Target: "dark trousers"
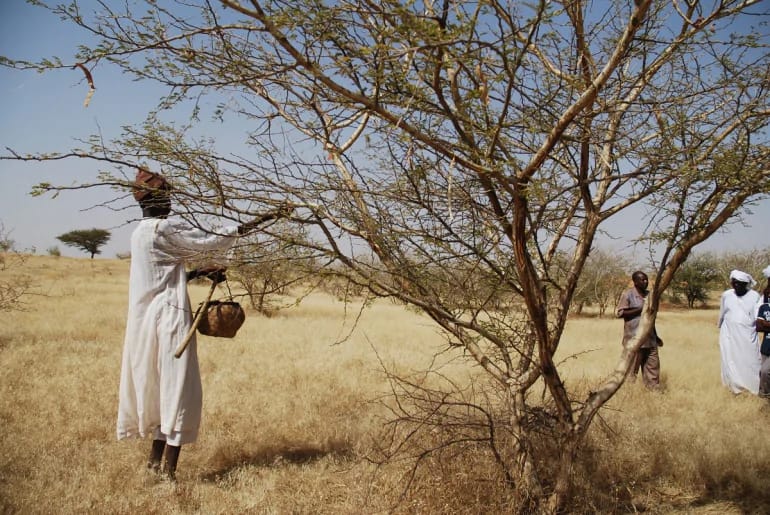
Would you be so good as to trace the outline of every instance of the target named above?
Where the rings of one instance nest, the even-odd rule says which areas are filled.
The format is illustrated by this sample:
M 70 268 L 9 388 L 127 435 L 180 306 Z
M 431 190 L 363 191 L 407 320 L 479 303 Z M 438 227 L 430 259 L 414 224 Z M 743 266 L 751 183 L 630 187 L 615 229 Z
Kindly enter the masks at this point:
M 763 397 L 770 397 L 770 357 L 762 355 L 762 364 L 760 370 L 760 374 L 759 395 Z
M 660 362 L 659 358 L 658 347 L 640 348 L 636 353 L 633 365 L 633 374 L 630 379 L 634 380 L 641 370 L 644 386 L 650 388 L 659 388 L 660 384 Z

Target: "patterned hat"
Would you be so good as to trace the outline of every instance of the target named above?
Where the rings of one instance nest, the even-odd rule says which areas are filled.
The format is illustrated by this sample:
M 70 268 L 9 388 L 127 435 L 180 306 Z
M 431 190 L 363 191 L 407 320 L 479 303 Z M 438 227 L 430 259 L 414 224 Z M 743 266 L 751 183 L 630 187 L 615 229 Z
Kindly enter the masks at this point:
M 133 196 L 137 202 L 141 202 L 154 194 L 161 193 L 167 196 L 170 189 L 170 185 L 166 179 L 162 176 L 142 168 L 137 168 L 137 173 L 133 188 Z

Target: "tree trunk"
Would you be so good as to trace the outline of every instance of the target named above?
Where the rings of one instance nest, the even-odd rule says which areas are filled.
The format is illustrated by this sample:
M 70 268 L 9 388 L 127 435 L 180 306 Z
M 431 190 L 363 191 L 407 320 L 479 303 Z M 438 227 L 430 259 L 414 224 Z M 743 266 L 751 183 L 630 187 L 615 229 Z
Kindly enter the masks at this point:
M 554 488 L 544 507 L 543 512 L 549 514 L 561 513 L 569 496 L 571 484 L 573 466 L 579 443 L 579 436 L 574 435 L 570 435 L 568 439 L 563 446 L 559 457 L 558 468 L 556 472 L 555 479 Z

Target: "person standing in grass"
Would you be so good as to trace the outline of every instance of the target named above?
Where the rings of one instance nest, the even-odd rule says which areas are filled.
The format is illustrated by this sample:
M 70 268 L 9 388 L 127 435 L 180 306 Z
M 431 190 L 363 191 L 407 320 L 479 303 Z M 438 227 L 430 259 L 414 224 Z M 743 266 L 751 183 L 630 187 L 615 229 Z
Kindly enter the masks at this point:
M 622 342 L 624 346 L 635 336 L 641 319 L 641 315 L 645 299 L 648 293 L 648 277 L 644 272 L 636 271 L 631 276 L 634 286 L 623 292 L 617 307 L 617 317 L 624 319 L 624 333 Z M 658 336 L 655 327 L 643 342 L 635 354 L 633 363 L 629 369 L 629 376 L 633 382 L 637 376 L 641 370 L 644 385 L 649 389 L 660 389 L 660 364 L 658 348 L 662 346 L 663 342 Z
M 759 391 L 759 395 L 770 400 L 770 265 L 763 270 L 763 274 L 767 280 L 763 295 L 762 303 L 758 310 L 756 322 L 756 331 L 764 333 L 760 348 L 761 360 Z
M 151 436 L 153 440 L 147 467 L 155 472 L 161 473 L 161 461 L 165 454 L 163 472 L 170 479 L 175 480 L 181 446 L 196 441 L 201 421 L 202 391 L 195 337 L 180 358 L 175 357 L 176 348 L 185 337 L 193 323 L 186 283 L 193 278 L 205 275 L 217 283 L 224 279 L 224 268 L 208 267 L 186 272 L 185 263 L 194 259 L 198 260 L 213 252 L 224 252 L 233 245 L 238 236 L 253 231 L 261 222 L 276 218 L 276 214 L 265 215 L 243 225 L 225 227 L 214 233 L 202 231 L 181 220 L 168 219 L 171 210 L 170 185 L 163 176 L 139 169 L 134 187 L 134 196 L 142 210 L 143 218 L 132 234 L 128 312 L 120 381 L 117 432 L 118 439 Z
M 756 283 L 748 273 L 738 270 L 733 270 L 730 275 L 732 288 L 725 291 L 721 297 L 718 325 L 720 329 L 719 341 L 721 357 L 721 376 L 723 384 L 736 394 L 744 390 L 758 395 L 761 361 L 756 323 L 758 309 L 761 299 L 760 294 L 750 288 Z

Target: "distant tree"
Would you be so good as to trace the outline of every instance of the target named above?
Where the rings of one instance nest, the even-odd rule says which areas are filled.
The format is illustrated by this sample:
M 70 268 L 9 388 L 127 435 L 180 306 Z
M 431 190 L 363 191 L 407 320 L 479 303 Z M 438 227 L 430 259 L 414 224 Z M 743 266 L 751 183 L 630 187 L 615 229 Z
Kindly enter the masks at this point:
M 9 233 L 5 229 L 4 225 L 0 222 L 0 252 L 8 252 L 12 251 L 15 245 L 15 240 L 11 239 Z
M 718 276 L 719 282 L 713 286 L 723 286 L 725 289 L 730 287 L 729 280 L 729 275 L 732 270 L 737 269 L 751 274 L 755 280 L 760 281 L 762 277 L 761 273 L 764 268 L 770 264 L 770 246 L 763 249 L 756 249 L 737 251 L 730 251 L 722 253 L 717 257 L 715 265 L 718 270 Z
M 68 232 L 58 236 L 56 238 L 66 245 L 80 249 L 90 254 L 92 260 L 96 254 L 101 254 L 100 248 L 109 241 L 111 235 L 108 230 L 92 228 L 87 230 L 76 230 Z
M 589 255 L 575 292 L 574 312 L 580 314 L 585 305 L 594 305 L 598 307 L 600 317 L 604 316 L 608 307 L 617 300 L 621 293 L 628 285 L 630 280 L 629 263 L 627 257 L 599 248 L 593 248 Z
M 273 266 L 267 263 L 252 263 L 239 265 L 237 269 L 230 275 L 236 283 L 240 284 L 245 290 L 252 308 L 263 314 L 269 314 L 271 310 L 268 304 L 268 296 L 275 294 L 280 294 L 283 289 L 280 276 L 283 272 L 283 267 L 279 262 L 275 261 Z
M 58 246 L 52 246 L 47 249 L 48 256 L 49 255 L 55 257 L 59 257 L 61 256 L 61 252 Z
M 10 240 L 4 227 L 0 222 L 0 249 L 4 252 L 0 256 L 0 313 L 24 309 L 24 297 L 32 293 L 34 285 L 31 277 L 24 270 L 24 265 L 28 256 L 21 254 L 5 254 L 13 249 L 13 240 Z
M 241 286 L 245 291 L 252 308 L 267 316 L 279 308 L 270 298 L 285 294 L 290 286 L 302 283 L 304 287 L 312 288 L 313 281 L 305 280 L 318 273 L 314 259 L 301 249 L 294 247 L 268 235 L 259 234 L 244 239 L 244 243 L 235 248 L 233 253 L 235 266 L 230 268 L 227 275 L 232 282 Z M 286 235 L 290 229 L 278 221 L 279 230 Z
M 710 253 L 693 255 L 682 265 L 674 276 L 671 288 L 675 298 L 682 295 L 687 299 L 688 308 L 692 309 L 696 302 L 705 303 L 708 299 L 708 293 L 714 286 L 716 281 L 720 276 L 717 257 Z

